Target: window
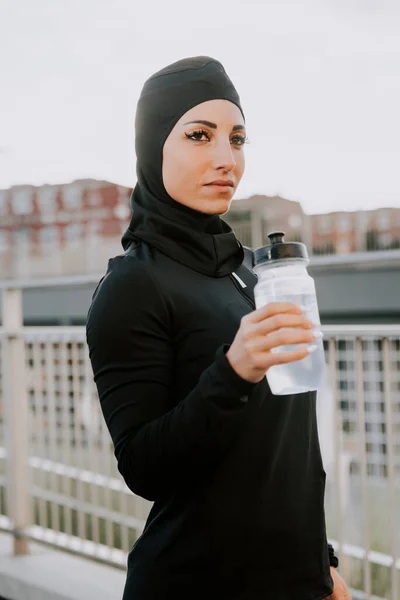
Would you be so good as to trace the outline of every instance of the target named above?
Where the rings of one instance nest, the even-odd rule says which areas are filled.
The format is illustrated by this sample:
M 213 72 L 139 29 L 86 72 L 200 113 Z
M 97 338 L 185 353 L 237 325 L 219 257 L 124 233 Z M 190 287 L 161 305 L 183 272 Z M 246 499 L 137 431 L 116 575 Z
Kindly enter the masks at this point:
M 89 237 L 97 236 L 101 235 L 102 231 L 102 222 L 93 220 L 93 221 L 88 222 L 86 225 L 86 235 Z
M 57 195 L 59 190 L 58 186 L 43 186 L 37 190 L 37 200 L 39 208 L 42 218 L 42 222 L 46 223 L 54 221 L 54 217 L 57 210 Z
M 354 461 L 353 460 L 350 464 L 350 469 L 349 467 L 350 473 L 350 474 L 355 475 L 359 475 L 361 470 L 360 468 L 360 464 Z
M 368 228 L 369 224 L 370 216 L 369 212 L 365 211 L 361 211 L 357 214 L 357 218 L 358 228 L 362 231 L 366 231 Z
M 295 229 L 300 227 L 302 223 L 302 219 L 300 215 L 299 215 L 294 214 L 289 216 L 288 223 L 290 227 Z
M 378 212 L 377 221 L 379 230 L 386 230 L 390 228 L 390 218 L 389 211 L 387 210 L 382 210 Z
M 341 214 L 343 215 L 339 215 L 338 222 L 338 228 L 340 232 L 347 232 L 352 226 L 352 220 L 350 215 L 346 214 Z
M 321 217 L 320 215 L 317 225 L 317 227 L 319 227 L 321 233 L 329 233 L 332 231 L 332 227 L 331 216 L 329 215 L 322 215 Z
M 131 213 L 131 209 L 129 207 L 126 203 L 119 203 L 114 209 L 114 213 L 117 218 L 121 220 L 126 220 L 130 217 Z M 233 221 L 235 221 L 235 218 L 233 218 Z
M 0 190 L 0 216 L 3 215 L 5 215 L 7 211 L 7 194 L 6 190 Z
M 73 183 L 64 187 L 63 192 L 63 204 L 66 209 L 73 209 L 81 207 L 82 193 L 83 190 L 81 184 L 77 183 Z
M 379 240 L 380 244 L 382 247 L 386 247 L 390 245 L 392 241 L 392 237 L 390 233 L 384 233 L 379 235 Z
M 43 246 L 53 246 L 58 244 L 58 231 L 57 227 L 53 226 L 45 226 L 40 229 L 39 234 L 40 244 Z
M 90 190 L 88 194 L 88 204 L 93 207 L 100 206 L 102 205 L 103 201 L 103 199 L 101 193 L 97 190 Z
M 13 249 L 17 254 L 21 255 L 25 255 L 29 252 L 30 238 L 30 231 L 28 227 L 21 227 L 14 230 L 14 238 Z
M 83 234 L 83 225 L 79 223 L 77 224 L 72 224 L 67 226 L 64 231 L 65 241 L 68 244 L 72 244 L 82 238 Z
M 342 427 L 344 432 L 348 433 L 352 433 L 356 431 L 357 429 L 357 425 L 355 421 L 352 421 L 348 419 L 343 419 Z
M 4 230 L 0 230 L 0 254 L 8 249 L 8 232 Z
M 30 214 L 33 208 L 32 201 L 32 196 L 33 196 L 31 188 L 17 188 L 12 191 L 12 202 L 13 212 L 18 215 L 26 214 Z

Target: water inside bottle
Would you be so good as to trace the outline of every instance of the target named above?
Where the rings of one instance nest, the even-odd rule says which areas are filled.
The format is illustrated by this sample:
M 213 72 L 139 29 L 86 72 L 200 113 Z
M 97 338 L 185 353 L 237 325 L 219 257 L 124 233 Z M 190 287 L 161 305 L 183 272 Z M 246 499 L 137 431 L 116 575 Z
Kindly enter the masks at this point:
M 324 376 L 325 362 L 323 343 L 322 339 L 318 339 L 310 344 L 315 346 L 315 350 L 305 358 L 294 362 L 270 367 L 266 375 L 272 392 L 275 394 L 284 395 L 316 390 L 322 385 Z M 306 317 L 312 321 L 319 329 L 320 321 L 318 307 L 315 294 L 303 293 L 305 294 L 294 294 L 281 296 L 278 298 L 262 298 L 262 294 L 258 295 L 257 302 L 258 306 L 275 301 L 292 303 L 301 307 Z M 290 351 L 297 349 L 298 345 L 286 345 L 273 349 L 272 352 Z
M 325 365 L 324 357 L 323 344 L 320 339 L 315 343 L 317 347 L 316 350 L 305 358 L 294 362 L 270 367 L 267 373 L 267 379 L 273 394 L 283 395 L 294 394 L 317 390 L 322 384 Z

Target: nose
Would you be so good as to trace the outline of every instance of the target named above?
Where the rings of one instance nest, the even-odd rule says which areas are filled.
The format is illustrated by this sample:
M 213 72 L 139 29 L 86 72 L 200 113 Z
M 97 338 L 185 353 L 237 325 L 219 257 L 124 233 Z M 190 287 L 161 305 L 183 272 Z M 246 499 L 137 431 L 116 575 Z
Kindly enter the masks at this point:
M 226 172 L 230 172 L 234 169 L 236 165 L 236 161 L 234 155 L 232 146 L 229 140 L 227 141 L 223 140 L 215 146 L 214 161 L 214 167 L 218 170 L 222 170 Z

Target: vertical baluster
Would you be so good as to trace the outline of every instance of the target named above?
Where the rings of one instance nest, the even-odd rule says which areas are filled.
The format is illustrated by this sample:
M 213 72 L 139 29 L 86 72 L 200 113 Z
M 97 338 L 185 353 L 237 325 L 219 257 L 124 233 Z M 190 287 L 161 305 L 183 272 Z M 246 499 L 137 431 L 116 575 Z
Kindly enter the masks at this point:
M 332 383 L 332 389 L 334 400 L 334 452 L 335 470 L 337 497 L 337 519 L 338 553 L 338 557 L 340 561 L 343 559 L 343 501 L 341 469 L 341 452 L 340 437 L 341 433 L 340 428 L 340 421 L 338 399 L 338 373 L 337 368 L 336 341 L 334 337 L 329 338 L 329 359 L 330 379 Z
M 48 448 L 50 461 L 58 462 L 60 460 L 58 444 L 58 432 L 57 413 L 54 370 L 54 354 L 53 341 L 48 339 L 45 346 L 46 350 L 46 360 L 47 388 L 48 431 L 48 436 L 49 444 Z M 55 532 L 60 532 L 59 508 L 55 502 L 51 502 L 51 529 Z M 58 493 L 58 476 L 54 469 L 51 469 L 48 480 L 49 482 L 50 491 L 54 493 Z
M 71 340 L 71 351 L 70 355 L 71 359 L 72 392 L 74 400 L 75 412 L 74 410 L 76 445 L 76 461 L 78 470 L 76 482 L 77 486 L 78 534 L 83 546 L 87 537 L 86 532 L 84 506 L 85 504 L 85 492 L 84 483 L 82 480 L 82 471 L 87 468 L 85 441 L 82 432 L 81 412 L 79 406 L 81 399 L 79 384 L 78 366 L 79 356 L 76 340 Z
M 361 489 L 363 517 L 363 528 L 364 548 L 365 552 L 364 557 L 364 588 L 367 595 L 367 600 L 371 599 L 371 572 L 369 558 L 370 543 L 369 528 L 369 519 L 368 496 L 367 485 L 368 481 L 367 464 L 366 439 L 364 391 L 363 349 L 362 344 L 362 339 L 358 336 L 355 343 L 356 357 L 356 375 L 357 401 L 359 432 L 359 443 L 361 474 Z
M 395 526 L 390 527 L 392 557 L 391 574 L 391 600 L 398 600 L 398 583 L 397 578 L 398 572 L 396 567 L 397 547 L 397 537 L 398 533 L 395 525 L 397 516 L 396 509 L 396 495 L 395 480 L 394 457 L 393 423 L 391 393 L 391 369 L 390 367 L 389 340 L 386 336 L 383 340 L 383 358 L 384 390 L 385 419 L 386 431 L 387 463 L 387 472 L 389 491 L 389 523 Z

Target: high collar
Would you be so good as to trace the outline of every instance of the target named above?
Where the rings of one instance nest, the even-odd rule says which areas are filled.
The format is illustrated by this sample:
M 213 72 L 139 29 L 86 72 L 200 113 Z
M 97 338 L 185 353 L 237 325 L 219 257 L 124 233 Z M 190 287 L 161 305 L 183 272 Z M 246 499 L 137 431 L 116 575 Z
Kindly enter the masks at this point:
M 201 214 L 180 205 L 176 207 L 160 202 L 147 190 L 143 190 L 138 183 L 133 192 L 131 201 L 133 216 L 130 224 L 122 239 L 122 244 L 125 250 L 133 240 L 138 239 L 142 240 L 153 246 L 176 261 L 194 270 L 213 277 L 222 277 L 234 272 L 243 261 L 244 257 L 243 248 L 229 225 L 218 216 Z

